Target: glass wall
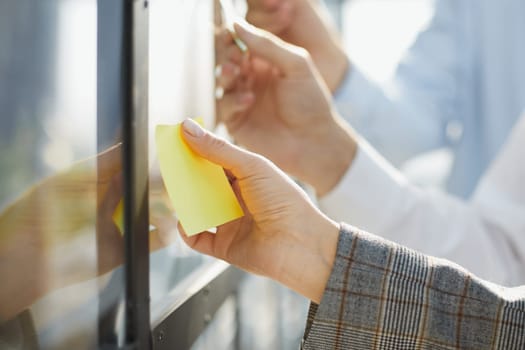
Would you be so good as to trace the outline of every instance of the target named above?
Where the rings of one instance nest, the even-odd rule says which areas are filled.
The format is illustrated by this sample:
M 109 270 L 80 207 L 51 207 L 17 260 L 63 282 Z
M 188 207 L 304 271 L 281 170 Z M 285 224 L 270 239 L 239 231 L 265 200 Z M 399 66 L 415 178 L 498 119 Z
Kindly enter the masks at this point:
M 150 47 L 149 84 L 149 152 L 150 174 L 150 224 L 161 233 L 162 245 L 169 245 L 151 255 L 150 272 L 150 289 L 152 300 L 152 320 L 156 319 L 165 309 L 167 304 L 176 303 L 180 296 L 174 288 L 204 264 L 212 260 L 193 251 L 182 242 L 177 231 L 176 216 L 169 201 L 160 173 L 154 137 L 155 127 L 159 124 L 173 124 L 181 122 L 186 118 L 202 118 L 209 129 L 214 125 L 214 106 L 213 91 L 214 87 L 213 68 L 214 64 L 213 45 L 213 1 L 188 1 L 154 0 L 149 4 L 150 16 L 149 43 Z M 154 242 L 150 236 L 150 246 L 160 246 Z
M 208 283 L 227 268 L 226 264 L 191 250 L 180 238 L 176 225 L 176 215 L 169 202 L 160 174 L 154 137 L 155 126 L 159 124 L 173 124 L 181 122 L 186 118 L 201 118 L 206 128 L 215 129 L 214 74 L 214 0 L 187 1 L 153 0 L 150 4 L 150 40 L 149 103 L 150 223 L 162 232 L 161 238 L 168 246 L 151 254 L 150 264 L 151 320 L 154 329 L 173 312 L 203 288 L 208 288 Z M 212 297 L 221 291 L 207 289 L 202 298 L 190 302 L 192 310 L 182 312 L 183 324 L 176 322 L 163 332 L 171 334 L 176 333 L 173 327 L 179 327 L 187 331 L 178 333 L 178 346 L 183 346 L 195 331 L 201 332 L 207 328 L 192 347 L 196 349 L 206 349 L 208 344 L 214 344 L 216 349 L 230 349 L 235 345 L 237 300 L 232 297 L 220 307 L 216 315 L 208 310 Z M 154 344 L 162 348 L 170 348 L 171 337 L 154 334 Z M 150 237 L 150 244 L 154 244 Z
M 97 8 L 95 0 L 58 0 L 54 1 L 9 0 L 0 2 L 0 275 L 3 282 L 0 291 L 0 349 L 75 349 L 96 348 L 99 341 L 99 324 L 109 310 L 117 309 L 122 300 L 123 280 L 120 266 L 122 262 L 122 235 L 112 216 L 122 196 L 120 120 L 97 120 Z M 124 320 L 113 317 L 111 332 L 118 338 Z

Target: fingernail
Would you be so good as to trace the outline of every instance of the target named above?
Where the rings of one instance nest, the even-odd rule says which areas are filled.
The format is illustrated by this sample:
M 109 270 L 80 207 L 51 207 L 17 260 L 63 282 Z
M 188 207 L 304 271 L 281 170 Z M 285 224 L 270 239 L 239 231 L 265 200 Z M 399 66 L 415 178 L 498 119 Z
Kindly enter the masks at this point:
M 238 48 L 240 49 L 242 53 L 246 53 L 248 52 L 248 48 L 246 44 L 239 38 L 236 36 L 235 38 L 234 36 L 234 41 Z
M 204 134 L 204 130 L 194 121 L 190 119 L 185 119 L 182 124 L 184 131 L 192 136 L 197 138 L 203 136 Z
M 219 78 L 221 76 L 222 72 L 222 65 L 218 65 L 215 67 L 214 74 L 216 78 Z
M 221 100 L 223 98 L 224 94 L 224 88 L 220 86 L 217 86 L 214 93 L 217 100 Z

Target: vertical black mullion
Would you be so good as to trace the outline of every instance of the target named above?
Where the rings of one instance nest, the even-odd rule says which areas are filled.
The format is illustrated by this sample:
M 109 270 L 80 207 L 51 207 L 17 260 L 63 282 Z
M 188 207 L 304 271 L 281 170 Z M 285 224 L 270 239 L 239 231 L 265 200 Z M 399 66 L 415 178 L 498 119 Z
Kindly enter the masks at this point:
M 109 147 L 122 140 L 122 131 L 123 99 L 122 82 L 121 58 L 123 54 L 122 35 L 123 6 L 121 0 L 114 1 L 100 0 L 97 3 L 97 148 L 98 152 L 103 152 Z M 98 297 L 98 349 L 114 349 L 118 347 L 121 327 L 118 315 L 124 299 L 124 272 L 122 267 L 113 271 L 110 279 L 105 286 L 101 287 Z M 107 233 L 97 225 L 97 250 L 103 251 L 104 240 Z M 103 256 L 98 255 L 99 274 L 105 274 Z M 121 251 L 114 254 L 122 254 L 125 247 L 121 247 Z M 103 220 L 99 216 L 98 220 Z
M 149 257 L 148 158 L 148 17 L 147 0 L 123 0 L 122 43 L 122 75 L 121 86 L 123 93 L 123 165 L 124 197 L 125 262 L 124 266 L 125 276 L 125 345 L 137 349 L 150 349 L 152 345 L 151 338 L 149 304 Z
M 124 207 L 124 268 L 115 270 L 108 284 L 99 294 L 99 349 L 151 349 L 151 340 L 149 302 L 149 261 L 148 156 L 148 12 L 146 0 L 97 0 L 97 38 L 98 42 L 97 65 L 97 141 L 100 152 L 115 143 L 118 139 L 122 139 L 122 187 Z M 96 232 L 102 236 L 105 232 Z

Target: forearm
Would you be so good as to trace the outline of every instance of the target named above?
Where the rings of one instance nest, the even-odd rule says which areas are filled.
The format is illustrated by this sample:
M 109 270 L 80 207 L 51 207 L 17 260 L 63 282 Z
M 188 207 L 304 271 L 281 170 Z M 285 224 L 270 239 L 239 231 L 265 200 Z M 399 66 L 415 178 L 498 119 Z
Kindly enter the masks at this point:
M 320 71 L 327 85 L 332 93 L 338 89 L 347 73 L 351 70 L 351 65 L 347 55 L 344 49 L 341 36 L 332 19 L 324 1 L 317 1 L 304 1 L 309 10 L 317 19 L 322 24 L 318 30 L 321 34 L 308 36 L 316 40 L 310 45 L 314 48 L 309 50 L 319 71 Z M 297 29 L 303 33 L 305 32 L 304 25 Z M 306 22 L 314 22 L 312 20 Z M 306 48 L 310 47 L 307 44 Z
M 285 11 L 287 14 L 280 13 L 284 17 L 288 17 L 291 23 L 287 25 L 281 30 L 276 31 L 269 27 L 267 29 L 276 33 L 285 41 L 304 48 L 308 50 L 324 80 L 331 92 L 334 92 L 340 85 L 346 73 L 350 68 L 349 62 L 341 41 L 340 35 L 332 20 L 324 2 L 320 1 L 301 0 L 299 1 L 294 1 L 290 11 Z M 264 28 L 267 28 L 266 23 L 255 20 L 255 25 L 260 25 Z M 285 20 L 280 24 L 285 24 Z M 279 20 L 273 19 L 275 21 L 279 22 Z
M 341 119 L 334 112 L 335 118 L 326 122 L 326 127 L 316 127 L 321 130 L 317 137 L 308 142 L 304 142 L 304 148 L 300 155 L 300 162 L 298 174 L 292 174 L 299 179 L 313 186 L 318 196 L 323 196 L 334 188 L 351 166 L 357 151 L 357 137 L 353 130 Z

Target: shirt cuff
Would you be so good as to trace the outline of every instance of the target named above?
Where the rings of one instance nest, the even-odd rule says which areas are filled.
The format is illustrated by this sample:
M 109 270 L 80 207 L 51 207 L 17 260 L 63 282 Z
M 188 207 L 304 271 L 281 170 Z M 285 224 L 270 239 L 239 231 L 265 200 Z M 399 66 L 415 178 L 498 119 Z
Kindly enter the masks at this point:
M 361 139 L 359 143 L 359 147 L 353 162 L 334 189 L 319 199 L 319 206 L 332 220 L 348 222 L 365 230 L 381 234 L 397 217 L 396 213 L 399 209 L 399 203 L 404 195 L 405 188 L 409 182 L 365 141 Z

